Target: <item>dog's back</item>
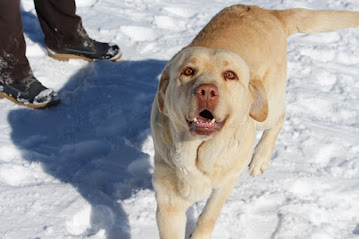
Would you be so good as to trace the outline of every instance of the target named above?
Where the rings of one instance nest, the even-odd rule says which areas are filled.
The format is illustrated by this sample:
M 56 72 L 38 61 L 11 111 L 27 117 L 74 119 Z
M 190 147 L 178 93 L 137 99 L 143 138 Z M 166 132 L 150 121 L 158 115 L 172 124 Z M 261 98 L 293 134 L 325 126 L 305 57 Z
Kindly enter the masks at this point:
M 296 33 L 313 33 L 334 31 L 345 28 L 355 27 L 359 26 L 359 12 L 347 11 L 323 10 L 295 9 L 281 10 L 267 10 L 257 6 L 235 5 L 224 9 L 215 16 L 199 33 L 188 47 L 197 46 L 205 47 L 213 49 L 227 49 L 235 52 L 244 58 L 249 65 L 251 65 L 251 59 L 246 55 L 262 55 L 265 59 L 265 55 L 271 51 L 275 54 L 287 50 L 276 48 L 286 46 L 283 41 L 286 41 L 287 37 Z
M 359 12 L 327 10 L 292 9 L 284 10 L 270 10 L 261 8 L 257 6 L 235 5 L 224 9 L 215 16 L 199 33 L 188 47 L 204 47 L 212 49 L 224 49 L 232 51 L 241 56 L 248 65 L 251 70 L 256 72 L 260 77 L 267 92 L 270 110 L 266 121 L 257 124 L 257 130 L 264 130 L 271 127 L 277 120 L 284 110 L 284 99 L 286 83 L 287 65 L 287 37 L 296 33 L 306 33 L 327 32 L 345 28 L 359 26 Z

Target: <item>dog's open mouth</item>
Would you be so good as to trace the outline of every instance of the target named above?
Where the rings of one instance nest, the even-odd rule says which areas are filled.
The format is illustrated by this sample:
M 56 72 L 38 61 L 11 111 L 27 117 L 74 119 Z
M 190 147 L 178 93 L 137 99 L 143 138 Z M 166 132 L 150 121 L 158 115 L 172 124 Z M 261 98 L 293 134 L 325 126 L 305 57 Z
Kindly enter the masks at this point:
M 217 122 L 215 118 L 212 113 L 208 110 L 203 110 L 192 120 L 194 121 L 188 121 L 189 126 L 191 131 L 199 135 L 210 135 L 215 132 L 220 130 L 223 126 L 225 122 L 225 120 L 221 122 Z

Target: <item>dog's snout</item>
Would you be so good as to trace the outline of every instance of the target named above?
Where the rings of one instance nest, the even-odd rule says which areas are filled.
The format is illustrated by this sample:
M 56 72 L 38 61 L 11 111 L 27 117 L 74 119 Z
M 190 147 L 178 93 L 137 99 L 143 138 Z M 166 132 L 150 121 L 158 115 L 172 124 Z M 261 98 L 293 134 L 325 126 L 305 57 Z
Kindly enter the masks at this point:
M 195 92 L 197 96 L 200 109 L 201 108 L 207 108 L 211 110 L 212 110 L 216 107 L 219 95 L 219 92 L 217 86 L 213 84 L 201 84 L 203 85 L 199 85 L 196 89 Z
M 218 87 L 213 84 L 203 84 L 199 86 L 198 86 L 196 90 L 196 94 L 199 95 L 197 96 L 203 98 L 207 100 L 207 99 L 211 100 L 217 97 L 218 95 Z

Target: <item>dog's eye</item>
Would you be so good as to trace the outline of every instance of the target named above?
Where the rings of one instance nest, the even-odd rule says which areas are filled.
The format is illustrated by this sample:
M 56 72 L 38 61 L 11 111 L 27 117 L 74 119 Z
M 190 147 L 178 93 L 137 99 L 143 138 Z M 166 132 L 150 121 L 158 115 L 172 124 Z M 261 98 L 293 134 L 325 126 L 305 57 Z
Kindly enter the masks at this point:
M 196 71 L 192 68 L 190 67 L 186 67 L 188 68 L 185 68 L 182 72 L 183 75 L 188 76 L 193 76 L 195 72 Z
M 237 79 L 237 76 L 234 72 L 230 71 L 226 71 L 224 74 L 225 79 L 229 80 L 233 80 Z

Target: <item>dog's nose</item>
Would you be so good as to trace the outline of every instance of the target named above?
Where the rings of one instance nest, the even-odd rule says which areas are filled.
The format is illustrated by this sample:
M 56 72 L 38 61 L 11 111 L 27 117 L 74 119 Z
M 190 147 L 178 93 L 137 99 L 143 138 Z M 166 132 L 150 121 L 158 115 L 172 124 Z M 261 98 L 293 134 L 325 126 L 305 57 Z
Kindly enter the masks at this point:
M 208 108 L 209 110 L 213 110 L 217 104 L 219 93 L 217 86 L 213 84 L 201 84 L 196 88 L 195 92 L 197 96 L 200 109 L 201 108 Z

